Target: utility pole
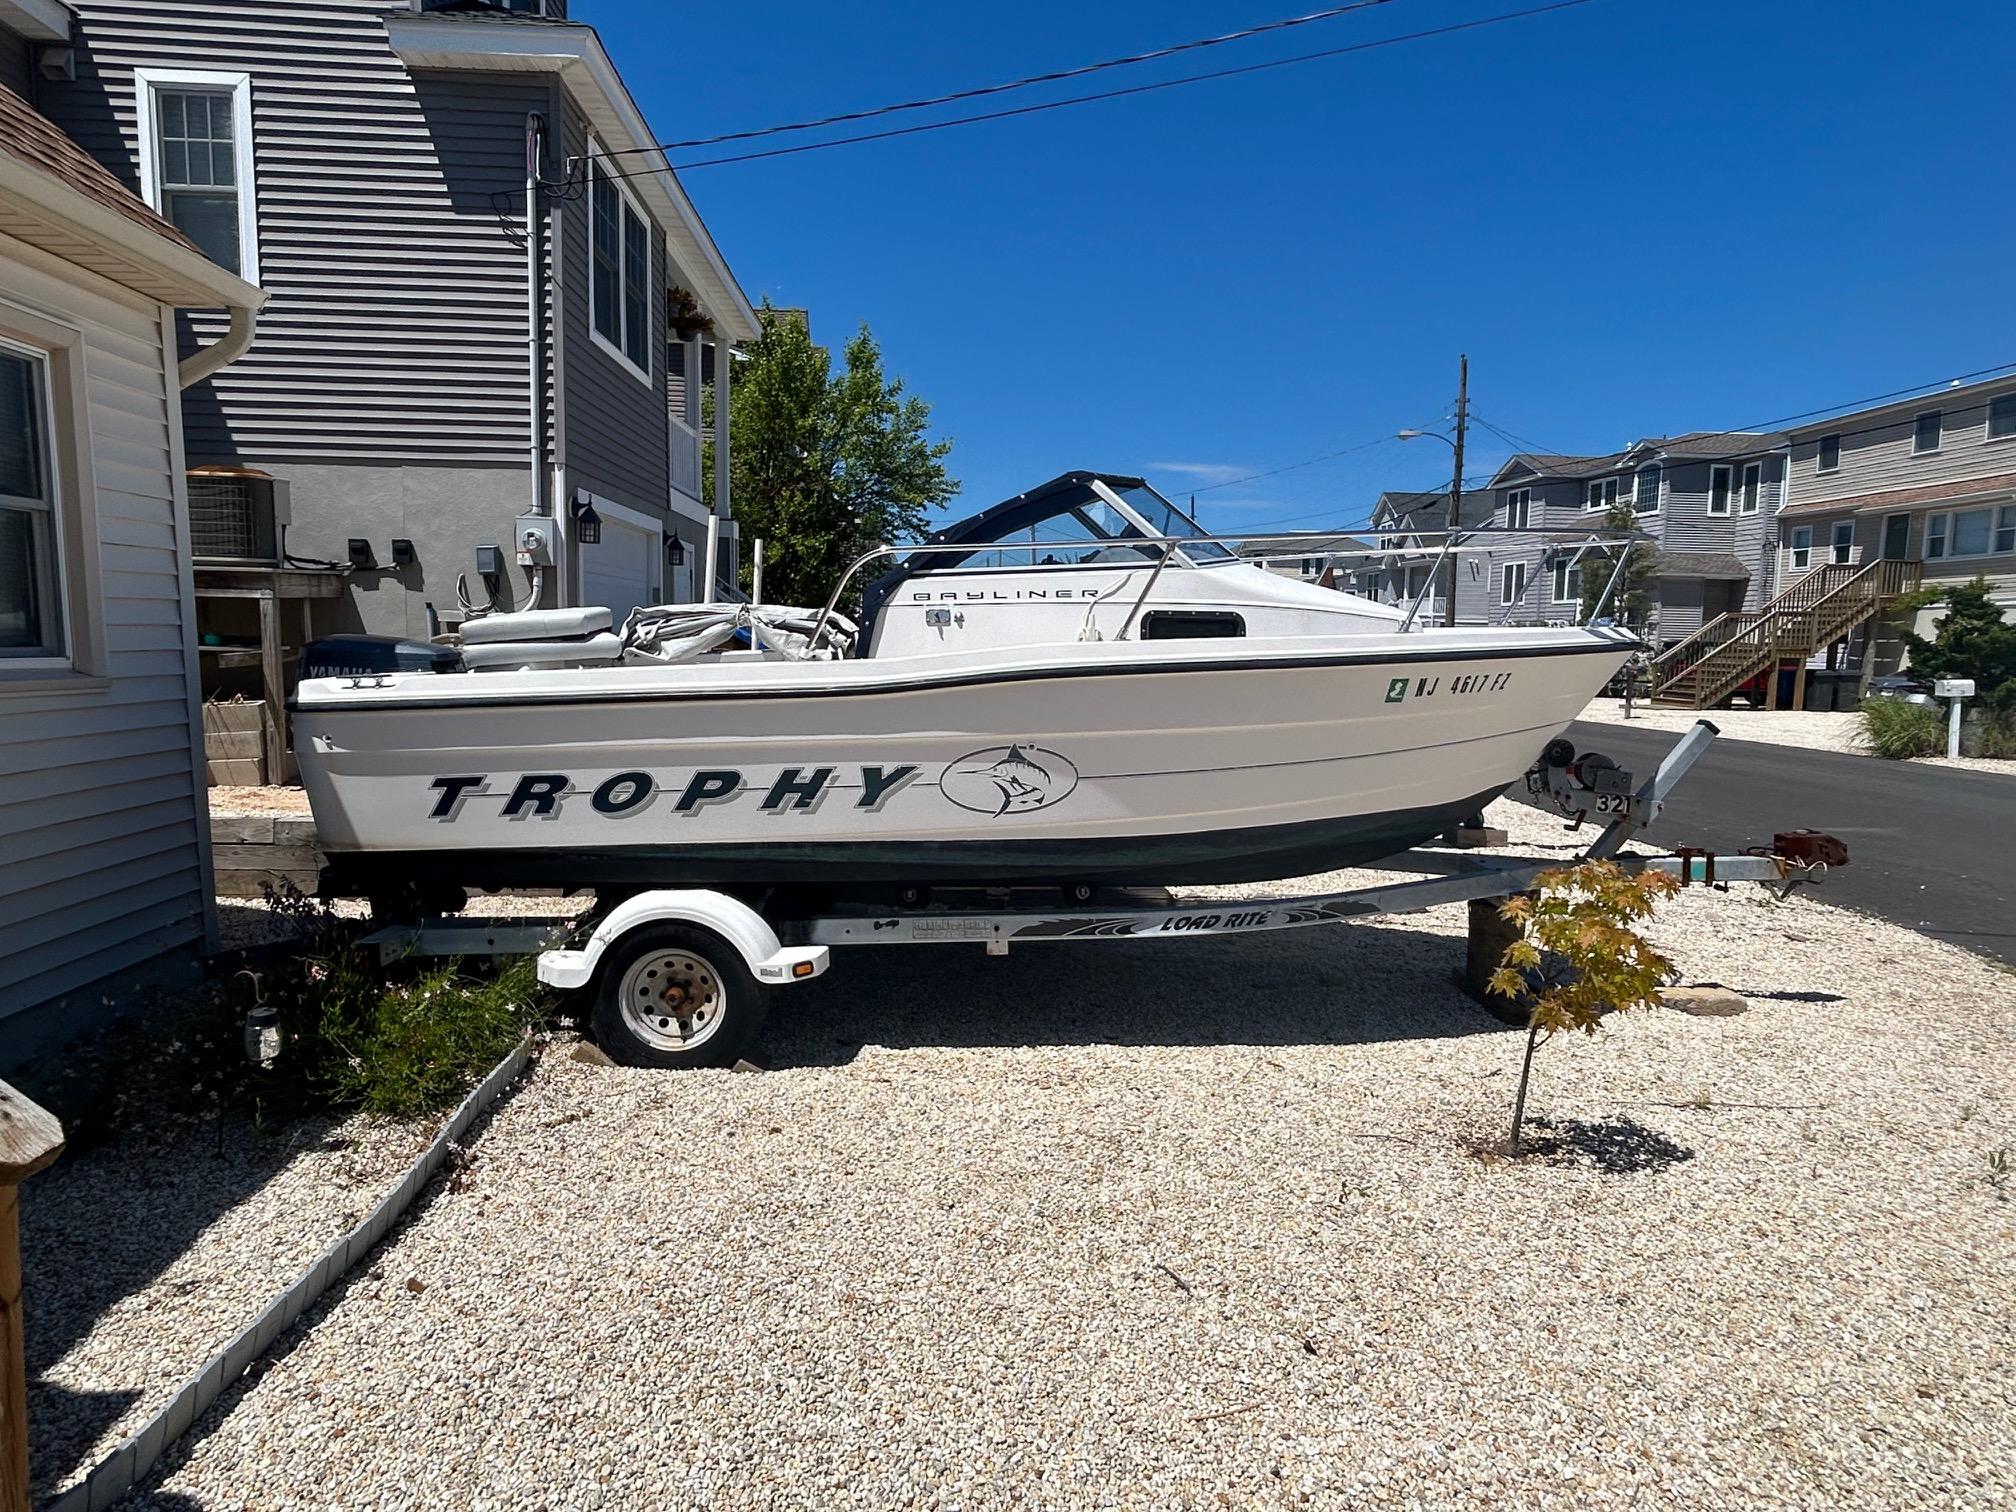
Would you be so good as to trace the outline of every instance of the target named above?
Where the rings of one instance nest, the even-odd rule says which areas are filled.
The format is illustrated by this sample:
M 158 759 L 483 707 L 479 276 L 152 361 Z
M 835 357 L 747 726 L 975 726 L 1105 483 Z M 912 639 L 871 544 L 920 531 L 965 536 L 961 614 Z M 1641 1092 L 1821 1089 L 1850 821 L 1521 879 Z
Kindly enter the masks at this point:
M 1461 511 L 1467 417 L 1467 387 L 1468 365 L 1467 353 L 1459 358 L 1459 392 L 1455 408 L 1454 465 L 1447 525 L 1451 538 L 1444 544 L 1448 568 L 1444 621 L 1446 627 L 1456 624 L 1457 559 L 1454 553 L 1454 534 L 1459 528 Z

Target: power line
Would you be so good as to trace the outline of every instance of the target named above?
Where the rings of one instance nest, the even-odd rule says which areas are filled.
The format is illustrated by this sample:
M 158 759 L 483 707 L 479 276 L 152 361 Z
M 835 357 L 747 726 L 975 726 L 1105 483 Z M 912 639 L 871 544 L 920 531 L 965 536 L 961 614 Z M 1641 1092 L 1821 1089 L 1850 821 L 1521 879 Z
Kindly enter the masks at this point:
M 1306 14 L 1124 56 L 994 84 L 812 119 L 604 153 L 611 157 L 662 150 L 669 151 L 710 146 L 834 126 L 905 112 L 957 103 L 1081 77 L 1116 68 L 1131 66 L 1296 28 L 1389 4 L 1395 0 L 1357 0 Z
M 1293 471 L 1299 470 L 1360 452 L 1396 439 L 1395 435 L 1389 433 L 1359 444 L 1303 461 L 1249 474 L 1190 490 L 1194 494 L 1208 493 Z
M 1531 18 L 1595 3 L 1591 0 L 1554 0 L 1547 4 L 1398 35 L 1236 67 L 1183 76 L 1172 79 L 914 125 L 667 166 L 681 173 L 696 168 L 742 163 L 909 136 L 1002 119 L 1016 118 L 1085 104 L 1128 97 L 1426 40 Z M 597 171 L 598 178 L 618 179 L 652 175 L 663 170 L 657 166 L 613 172 Z

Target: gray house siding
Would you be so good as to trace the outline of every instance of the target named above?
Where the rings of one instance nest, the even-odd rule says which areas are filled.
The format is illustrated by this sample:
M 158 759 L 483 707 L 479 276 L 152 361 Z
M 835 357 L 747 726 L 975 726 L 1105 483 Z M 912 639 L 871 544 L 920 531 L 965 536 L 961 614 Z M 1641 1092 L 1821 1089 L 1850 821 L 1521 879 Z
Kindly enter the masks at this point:
M 649 386 L 594 340 L 591 328 L 589 206 L 586 194 L 564 201 L 558 217 L 562 360 L 566 385 L 566 419 L 561 460 L 571 487 L 580 487 L 662 518 L 668 516 L 669 467 L 667 374 L 664 353 L 667 312 L 667 258 L 662 230 L 652 226 L 652 338 L 647 344 L 651 373 Z M 561 139 L 566 157 L 578 161 L 588 153 L 589 135 L 580 114 L 569 105 L 561 112 Z
M 2016 394 L 2016 379 L 2007 379 L 1944 395 L 1936 393 L 1902 405 L 1840 417 L 1793 433 L 1791 503 L 1797 505 L 1969 479 L 2016 473 L 2016 438 L 1989 439 L 1985 433 L 1989 401 L 2001 394 Z M 1941 443 L 1937 452 L 1915 453 L 1913 447 L 1916 414 L 1934 409 L 1942 412 Z M 1820 440 L 1831 433 L 1841 437 L 1838 469 L 1818 471 Z
M 273 295 L 247 357 L 189 393 L 184 420 L 190 461 L 522 462 L 526 441 L 523 255 L 492 196 L 523 187 L 523 113 L 545 105 L 545 80 L 415 78 L 390 50 L 381 18 L 397 8 L 383 0 L 266 0 L 256 5 L 80 0 L 76 82 L 44 88 L 42 108 L 133 188 L 139 187 L 134 68 L 169 67 L 247 72 L 251 82 L 260 281 Z M 218 317 L 198 313 L 190 323 L 204 341 L 219 335 Z M 464 138 L 495 132 L 495 147 Z
M 24 37 L 0 27 L 0 84 L 32 102 L 34 98 L 33 82 L 34 74 L 31 44 Z
M 192 735 L 194 630 L 190 617 L 186 522 L 180 514 L 172 364 L 164 353 L 161 308 L 93 277 L 9 256 L 0 297 L 0 330 L 7 326 L 7 301 L 18 300 L 82 331 L 104 647 L 101 680 L 54 691 L 0 690 L 0 1025 L 0 1043 L 18 1049 L 30 1035 L 24 1014 L 167 952 L 192 949 L 205 933 L 204 816 Z

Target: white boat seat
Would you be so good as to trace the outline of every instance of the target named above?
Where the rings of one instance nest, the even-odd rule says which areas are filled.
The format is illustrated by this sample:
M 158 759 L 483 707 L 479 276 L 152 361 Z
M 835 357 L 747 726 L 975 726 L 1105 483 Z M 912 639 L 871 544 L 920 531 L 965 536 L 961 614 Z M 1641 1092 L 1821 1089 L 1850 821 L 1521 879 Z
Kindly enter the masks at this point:
M 505 641 L 464 645 L 462 650 L 463 665 L 471 670 L 615 663 L 622 659 L 623 638 L 606 630 L 582 640 L 543 640 Z M 606 625 L 609 613 L 603 609 L 602 614 Z
M 502 642 L 516 642 L 583 638 L 611 628 L 613 613 L 606 607 L 583 606 L 491 615 L 464 620 L 458 628 L 464 647 Z

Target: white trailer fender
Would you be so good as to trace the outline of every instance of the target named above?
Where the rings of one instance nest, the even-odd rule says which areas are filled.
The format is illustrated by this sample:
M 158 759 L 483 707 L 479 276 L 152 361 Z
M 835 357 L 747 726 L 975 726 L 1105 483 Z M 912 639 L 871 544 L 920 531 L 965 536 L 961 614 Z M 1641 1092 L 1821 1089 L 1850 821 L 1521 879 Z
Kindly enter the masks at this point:
M 746 903 L 717 891 L 701 889 L 666 890 L 639 893 L 615 907 L 580 949 L 549 950 L 540 955 L 536 970 L 540 981 L 560 989 L 579 989 L 591 980 L 606 950 L 632 930 L 651 924 L 672 923 L 692 925 L 718 935 L 735 948 L 759 983 L 787 983 L 806 980 L 824 973 L 830 962 L 830 950 L 822 945 L 785 947 L 764 917 Z

